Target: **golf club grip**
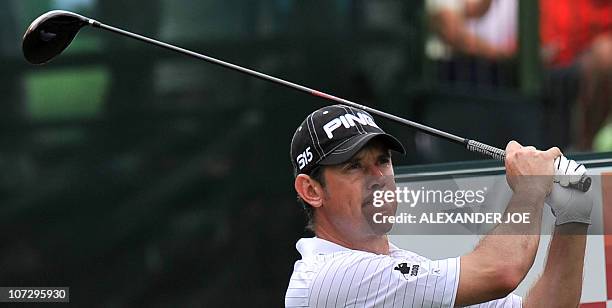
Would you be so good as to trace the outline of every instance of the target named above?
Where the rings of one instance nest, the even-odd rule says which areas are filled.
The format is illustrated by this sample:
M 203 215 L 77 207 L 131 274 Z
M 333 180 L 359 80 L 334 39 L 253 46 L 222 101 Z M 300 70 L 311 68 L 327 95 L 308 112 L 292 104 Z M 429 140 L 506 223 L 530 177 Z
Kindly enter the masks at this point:
M 482 143 L 477 141 L 466 139 L 466 146 L 468 150 L 486 155 L 499 160 L 504 161 L 505 159 L 505 151 L 501 149 Z M 568 187 L 584 192 L 588 191 L 590 188 L 592 180 L 589 176 L 583 175 L 579 182 L 574 184 L 570 183 Z

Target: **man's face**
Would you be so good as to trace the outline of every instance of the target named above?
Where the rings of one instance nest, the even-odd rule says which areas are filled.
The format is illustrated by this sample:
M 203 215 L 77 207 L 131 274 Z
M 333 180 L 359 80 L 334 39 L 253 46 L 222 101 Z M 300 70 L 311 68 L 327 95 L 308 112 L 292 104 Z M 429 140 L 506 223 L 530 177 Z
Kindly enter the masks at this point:
M 386 203 L 380 207 L 374 207 L 373 202 L 373 192 L 379 190 L 388 190 L 395 191 L 394 174 L 389 149 L 381 142 L 374 140 L 367 145 L 347 162 L 325 168 L 324 173 L 326 186 L 324 199 L 320 214 L 324 215 L 341 232 L 358 236 L 380 235 L 389 231 L 393 225 L 375 223 L 373 217 L 377 212 L 385 216 L 391 216 L 395 214 L 397 207 L 397 202 Z

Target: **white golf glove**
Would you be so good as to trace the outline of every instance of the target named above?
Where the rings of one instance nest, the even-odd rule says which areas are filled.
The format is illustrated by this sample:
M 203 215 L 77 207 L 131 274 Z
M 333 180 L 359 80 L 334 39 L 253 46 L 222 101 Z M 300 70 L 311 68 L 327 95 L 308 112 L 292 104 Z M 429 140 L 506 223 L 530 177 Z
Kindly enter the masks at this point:
M 587 171 L 584 165 L 578 163 L 563 156 L 561 156 L 554 160 L 554 167 L 555 173 L 553 177 L 554 184 L 551 192 L 545 202 L 550 205 L 554 216 L 556 217 L 556 225 L 560 225 L 574 222 L 587 224 L 591 224 L 591 213 L 593 202 L 589 193 L 570 188 L 568 185 L 577 183 Z

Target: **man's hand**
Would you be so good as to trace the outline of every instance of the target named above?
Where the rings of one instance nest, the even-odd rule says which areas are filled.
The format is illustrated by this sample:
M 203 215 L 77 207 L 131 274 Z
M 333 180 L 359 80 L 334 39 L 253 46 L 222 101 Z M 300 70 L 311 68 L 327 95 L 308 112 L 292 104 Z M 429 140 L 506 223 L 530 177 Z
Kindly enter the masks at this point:
M 593 202 L 590 194 L 573 189 L 567 186 L 577 183 L 587 171 L 583 164 L 579 164 L 572 160 L 568 160 L 565 156 L 559 156 L 554 162 L 555 174 L 553 179 L 556 184 L 553 185 L 552 191 L 545 202 L 550 205 L 553 213 L 556 218 L 556 225 L 560 225 L 573 222 L 587 224 L 591 224 L 591 213 Z
M 508 183 L 514 192 L 519 192 L 528 191 L 534 193 L 540 193 L 545 196 L 551 192 L 553 181 L 553 162 L 555 158 L 561 156 L 561 152 L 558 148 L 554 147 L 546 151 L 539 151 L 532 147 L 524 147 L 515 141 L 510 141 L 506 148 L 506 157 L 505 161 L 506 171 L 506 176 Z

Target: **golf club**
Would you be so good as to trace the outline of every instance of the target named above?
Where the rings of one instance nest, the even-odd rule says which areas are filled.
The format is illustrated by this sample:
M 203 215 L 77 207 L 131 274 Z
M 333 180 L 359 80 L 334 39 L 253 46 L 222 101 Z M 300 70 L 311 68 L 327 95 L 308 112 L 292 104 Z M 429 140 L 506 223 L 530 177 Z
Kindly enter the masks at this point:
M 25 59 L 32 64 L 44 64 L 52 60 L 68 47 L 82 27 L 89 26 L 99 28 L 177 52 L 252 76 L 274 83 L 329 100 L 354 107 L 393 121 L 409 126 L 428 134 L 446 139 L 463 145 L 470 151 L 480 153 L 502 161 L 505 159 L 505 151 L 501 149 L 470 139 L 464 138 L 418 123 L 338 97 L 297 84 L 230 63 L 140 35 L 107 25 L 95 20 L 67 11 L 55 10 L 46 13 L 34 20 L 24 34 L 22 47 Z M 591 185 L 591 178 L 585 175 L 575 184 L 571 184 L 572 188 L 582 191 L 588 191 Z

